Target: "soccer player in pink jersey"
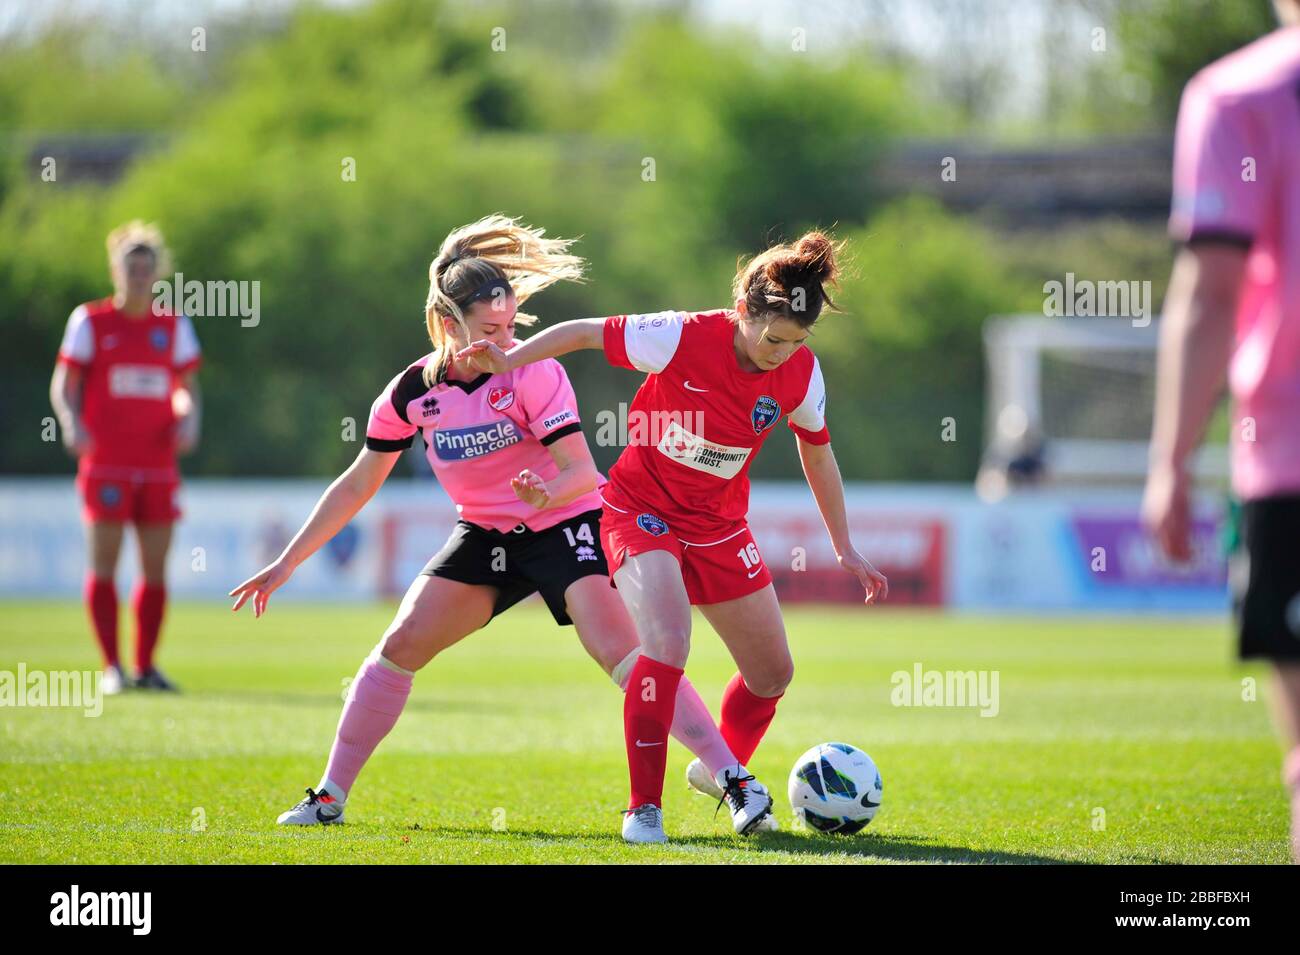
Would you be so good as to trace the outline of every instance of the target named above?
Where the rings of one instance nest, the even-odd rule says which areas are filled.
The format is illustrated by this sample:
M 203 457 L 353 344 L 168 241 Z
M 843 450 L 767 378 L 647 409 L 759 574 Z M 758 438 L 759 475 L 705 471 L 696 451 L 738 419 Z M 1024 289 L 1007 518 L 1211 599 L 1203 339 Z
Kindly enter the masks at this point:
M 733 284 L 734 308 L 696 313 L 674 311 L 572 321 L 553 326 L 506 352 L 498 342 L 477 341 L 460 353 L 486 370 L 505 373 L 579 349 L 602 349 L 612 364 L 646 373 L 628 416 L 649 423 L 649 440 L 631 440 L 612 469 L 604 493 L 603 536 L 615 583 L 636 626 L 643 651 L 632 672 L 623 715 L 632 789 L 625 831 L 662 832 L 662 792 L 666 762 L 664 746 L 689 648 L 692 604 L 696 604 L 727 646 L 739 669 L 723 695 L 720 730 L 742 766 L 717 772 L 692 762 L 686 778 L 693 788 L 726 799 L 750 829 L 770 824 L 771 795 L 744 767 L 759 744 L 793 675 L 793 664 L 772 579 L 748 527 L 748 470 L 755 454 L 783 414 L 796 437 L 804 471 L 842 568 L 860 578 L 869 604 L 887 596 L 887 580 L 854 547 L 849 534 L 843 489 L 824 418 L 825 389 L 818 361 L 805 343 L 825 304 L 834 307 L 825 289 L 837 276 L 836 245 L 823 233 L 812 231 L 793 244 L 769 248 L 740 269 Z
M 491 216 L 450 233 L 431 265 L 425 323 L 434 349 L 396 375 L 372 404 L 363 451 L 321 498 L 309 518 L 276 561 L 231 591 L 236 611 L 251 598 L 256 617 L 265 611 L 270 595 L 289 580 L 295 568 L 331 539 L 373 496 L 418 432 L 434 472 L 461 516 L 448 541 L 408 589 L 395 618 L 352 681 L 325 772 L 317 788 L 278 818 L 282 825 L 342 823 L 345 802 L 362 767 L 403 711 L 415 673 L 437 655 L 527 596 L 540 592 L 558 625 L 574 625 L 583 646 L 623 689 L 640 652 L 634 626 L 608 584 L 608 568 L 601 546 L 600 476 L 582 433 L 574 393 L 562 365 L 554 360 L 499 374 L 479 371 L 454 355 L 472 339 L 487 339 L 507 348 L 515 344 L 514 327 L 534 320 L 516 312 L 517 304 L 559 280 L 580 280 L 583 260 L 567 253 L 570 240 L 552 239 L 505 216 Z M 677 707 L 671 733 L 714 772 L 736 771 L 738 763 L 693 687 L 684 679 L 675 691 Z
M 1226 377 L 1234 403 L 1231 452 L 1233 493 L 1242 500 L 1242 552 L 1234 556 L 1230 575 L 1241 657 L 1270 659 L 1274 667 L 1278 719 L 1287 749 L 1282 774 L 1292 802 L 1292 856 L 1300 863 L 1300 0 L 1274 0 L 1282 28 L 1208 66 L 1189 81 L 1183 95 L 1176 131 L 1171 235 L 1183 244 L 1174 266 L 1162 319 L 1151 464 L 1143 508 L 1147 523 L 1171 559 L 1190 558 L 1188 460 L 1202 436 Z
M 111 232 L 107 241 L 114 296 L 78 306 L 68 320 L 51 385 L 51 398 L 67 449 L 78 458 L 77 482 L 89 547 L 90 567 L 83 592 L 104 664 L 103 692 L 116 693 L 127 686 L 174 691 L 176 687 L 154 664 L 166 603 L 165 564 L 175 522 L 179 519 L 177 456 L 195 448 L 200 430 L 197 372 L 200 361 L 198 342 L 190 318 L 159 309 L 154 302 L 154 283 L 166 270 L 167 251 L 158 229 L 135 220 Z M 135 525 L 142 569 L 131 598 L 136 623 L 133 679 L 123 673 L 118 652 L 118 600 L 114 577 L 127 523 Z

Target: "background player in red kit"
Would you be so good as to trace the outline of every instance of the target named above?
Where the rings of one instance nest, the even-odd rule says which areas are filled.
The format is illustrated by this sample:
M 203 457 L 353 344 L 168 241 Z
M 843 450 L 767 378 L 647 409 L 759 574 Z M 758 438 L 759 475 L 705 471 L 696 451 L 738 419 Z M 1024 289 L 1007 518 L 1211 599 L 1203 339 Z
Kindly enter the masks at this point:
M 153 285 L 169 269 L 163 237 L 156 228 L 135 220 L 113 231 L 107 238 L 109 264 L 115 295 L 77 307 L 68 320 L 51 386 L 51 400 L 61 426 L 64 443 L 78 461 L 77 482 L 89 547 L 89 568 L 85 583 L 85 598 L 104 662 L 103 692 L 118 693 L 127 684 L 118 658 L 118 601 L 114 578 L 126 523 L 134 524 L 139 545 L 141 574 L 131 595 L 136 627 L 134 686 L 170 690 L 176 689 L 153 664 L 166 603 L 164 567 L 175 521 L 179 518 L 177 455 L 191 450 L 197 445 L 200 417 L 196 373 L 200 361 L 198 341 L 189 318 L 155 308 Z
M 749 830 L 770 827 L 771 796 L 743 767 L 758 745 L 794 672 L 786 635 L 770 575 L 748 528 L 748 469 L 755 452 L 783 414 L 796 435 L 803 468 L 842 567 L 860 578 L 869 604 L 887 595 L 887 581 L 854 547 L 849 536 L 843 490 L 824 418 L 825 390 L 817 359 L 804 344 L 825 303 L 834 307 L 823 287 L 836 278 L 835 243 L 816 231 L 795 242 L 766 250 L 738 272 L 733 287 L 735 309 L 696 313 L 674 312 L 571 321 L 552 327 L 505 353 L 489 341 L 476 342 L 462 352 L 486 370 L 502 371 L 583 348 L 603 348 L 610 363 L 648 373 L 630 408 L 629 433 L 644 419 L 650 439 L 631 442 L 610 471 L 601 530 L 613 578 L 635 624 L 643 647 L 625 695 L 625 732 L 632 792 L 624 836 L 634 841 L 663 841 L 662 797 L 667 731 L 689 647 L 692 603 L 698 606 L 727 646 L 739 670 L 724 692 L 719 730 L 741 765 L 712 779 L 692 762 L 687 779 L 696 790 L 727 796 L 735 816 L 747 815 Z

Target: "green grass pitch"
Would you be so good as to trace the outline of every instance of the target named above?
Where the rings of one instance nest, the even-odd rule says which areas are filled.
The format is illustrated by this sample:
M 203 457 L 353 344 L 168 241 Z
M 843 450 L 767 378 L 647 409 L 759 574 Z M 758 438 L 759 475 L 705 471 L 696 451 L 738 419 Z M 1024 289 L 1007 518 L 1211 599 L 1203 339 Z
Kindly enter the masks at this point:
M 260 621 L 213 604 L 177 603 L 170 607 L 160 662 L 186 692 L 176 697 L 135 693 L 108 699 L 98 719 L 68 708 L 0 708 L 0 863 L 881 862 L 1284 863 L 1287 821 L 1265 669 L 1233 665 L 1226 622 L 1167 619 L 978 618 L 899 610 L 789 608 L 787 616 L 797 675 L 751 768 L 774 789 L 783 831 L 742 841 L 731 833 L 726 814 L 684 788 L 685 749 L 671 744 L 665 807 L 669 846 L 627 847 L 618 835 L 626 787 L 619 693 L 581 650 L 572 630 L 556 628 L 539 602 L 523 604 L 437 659 L 419 675 L 406 713 L 357 781 L 345 826 L 287 832 L 273 823 L 321 774 L 341 705 L 341 690 L 391 618 L 392 606 L 310 605 L 279 600 Z M 784 786 L 792 762 L 805 748 L 828 739 L 850 741 L 875 757 L 884 778 L 883 808 L 865 833 L 846 839 L 793 830 Z M 0 669 L 82 669 L 95 665 L 83 609 L 77 603 L 0 603 Z M 997 670 L 1000 712 L 983 718 L 973 709 L 892 706 L 890 674 L 919 662 L 928 670 Z M 732 668 L 716 635 L 697 617 L 689 674 L 714 712 Z M 1258 681 L 1258 699 L 1242 699 L 1247 678 Z

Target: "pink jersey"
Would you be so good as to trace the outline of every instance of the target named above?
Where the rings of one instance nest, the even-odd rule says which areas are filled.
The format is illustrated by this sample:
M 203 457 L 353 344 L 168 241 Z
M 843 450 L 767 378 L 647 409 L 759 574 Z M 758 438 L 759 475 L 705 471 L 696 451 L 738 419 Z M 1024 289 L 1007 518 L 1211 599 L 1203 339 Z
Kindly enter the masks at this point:
M 610 471 L 612 506 L 646 507 L 695 542 L 710 542 L 712 533 L 728 531 L 746 516 L 749 504 L 748 471 L 754 456 L 783 414 L 791 430 L 812 444 L 829 444 L 830 436 L 824 418 L 826 394 L 817 358 L 805 345 L 774 370 L 751 372 L 741 369 L 733 349 L 735 326 L 726 310 L 697 313 L 675 312 L 607 317 L 603 337 L 605 354 L 612 365 L 647 372 L 629 411 L 628 445 Z
M 1236 344 L 1228 376 L 1235 403 L 1232 456 L 1233 488 L 1244 500 L 1300 491 L 1300 241 L 1300 27 L 1282 28 L 1208 66 L 1188 83 L 1181 102 L 1175 145 L 1173 205 L 1169 231 L 1179 241 L 1208 240 L 1234 242 L 1249 250 L 1244 284 L 1236 318 Z
M 574 392 L 562 366 L 552 358 L 500 375 L 485 373 L 471 381 L 441 380 L 431 388 L 424 383 L 423 372 L 432 355 L 424 356 L 395 377 L 372 405 L 365 446 L 377 451 L 398 451 L 410 446 L 417 431 L 421 433 L 431 467 L 464 521 L 503 532 L 523 523 L 532 530 L 542 530 L 578 514 L 601 507 L 598 489 L 582 495 L 562 507 L 540 511 L 516 497 L 509 480 L 528 468 L 549 482 L 557 476 L 559 469 L 546 448 L 556 440 L 581 431 Z

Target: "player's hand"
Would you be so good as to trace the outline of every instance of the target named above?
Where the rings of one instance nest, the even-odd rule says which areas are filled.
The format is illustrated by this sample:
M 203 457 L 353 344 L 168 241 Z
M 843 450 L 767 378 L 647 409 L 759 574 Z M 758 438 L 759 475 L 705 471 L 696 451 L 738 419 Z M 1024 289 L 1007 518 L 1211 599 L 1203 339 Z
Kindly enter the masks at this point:
M 1155 538 L 1162 552 L 1173 561 L 1185 562 L 1191 559 L 1189 481 L 1184 469 L 1164 466 L 1153 469 L 1148 478 L 1142 504 L 1142 517 L 1144 525 Z
M 80 458 L 89 452 L 91 447 L 91 439 L 89 433 L 79 418 L 71 421 L 69 426 L 61 428 L 62 440 L 69 454 L 76 458 Z
M 229 596 L 238 597 L 231 611 L 237 611 L 252 597 L 255 618 L 260 617 L 265 611 L 271 593 L 287 582 L 293 573 L 293 569 L 277 560 L 253 577 L 245 581 L 229 592 Z
M 886 599 L 888 595 L 888 579 L 854 548 L 850 547 L 837 558 L 842 568 L 858 577 L 866 593 L 865 604 L 877 603 Z
M 177 421 L 175 425 L 175 439 L 177 453 L 181 455 L 189 454 L 197 447 L 199 436 L 199 424 L 198 419 L 194 414 L 189 414 Z
M 173 391 L 171 401 L 174 417 L 174 437 L 177 454 L 188 454 L 197 446 L 199 434 L 199 421 L 193 396 L 187 388 L 181 387 Z
M 505 352 L 496 344 L 488 340 L 477 340 L 457 352 L 454 357 L 456 361 L 465 362 L 478 371 L 499 374 L 510 371 L 509 360 Z
M 514 492 L 519 499 L 539 510 L 545 509 L 549 505 L 550 493 L 541 477 L 527 469 L 523 469 L 517 477 L 511 478 L 511 485 Z

